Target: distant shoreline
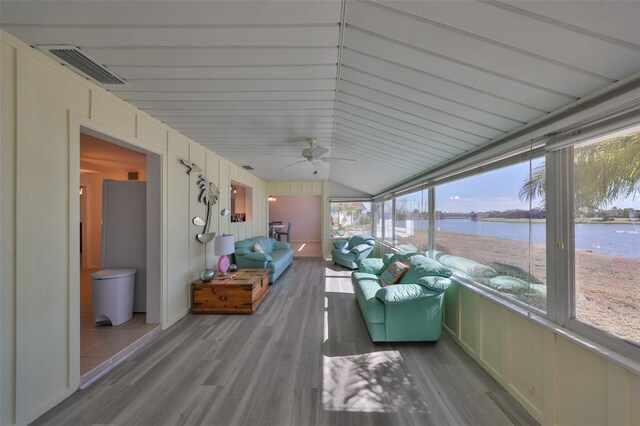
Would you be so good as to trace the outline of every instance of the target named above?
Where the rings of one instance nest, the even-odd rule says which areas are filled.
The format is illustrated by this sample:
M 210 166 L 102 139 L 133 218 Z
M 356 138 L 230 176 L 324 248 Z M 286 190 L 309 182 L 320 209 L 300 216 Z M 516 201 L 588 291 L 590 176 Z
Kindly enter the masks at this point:
M 640 220 L 633 220 L 626 218 L 615 218 L 612 220 L 607 221 L 603 221 L 594 218 L 594 219 L 579 220 L 575 223 L 588 224 L 614 224 L 618 225 L 623 224 L 636 224 L 640 225 Z M 479 222 L 500 222 L 523 223 L 528 223 L 530 219 L 524 218 L 482 218 L 476 220 Z M 536 223 L 545 223 L 547 219 L 541 219 L 535 218 L 530 221 Z M 471 219 L 469 218 L 445 218 L 448 219 Z

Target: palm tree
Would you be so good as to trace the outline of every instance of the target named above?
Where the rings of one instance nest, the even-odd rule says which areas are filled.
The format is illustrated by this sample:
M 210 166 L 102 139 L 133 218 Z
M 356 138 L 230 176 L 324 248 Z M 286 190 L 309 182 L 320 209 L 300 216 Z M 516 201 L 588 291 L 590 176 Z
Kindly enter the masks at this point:
M 211 182 L 204 176 L 200 174 L 198 182 L 198 186 L 200 189 L 199 202 L 206 205 L 206 214 L 205 227 L 203 231 L 202 235 L 208 235 L 210 226 L 212 206 L 217 203 L 219 196 L 220 192 L 218 188 L 215 183 Z M 213 239 L 213 236 L 209 237 Z
M 574 157 L 576 186 L 575 191 L 575 202 L 576 210 L 581 211 L 585 210 L 589 211 L 601 209 L 619 198 L 635 197 L 640 194 L 640 131 L 621 137 L 617 137 L 607 141 L 576 148 Z M 533 169 L 531 175 L 525 181 L 519 192 L 519 199 L 529 201 L 539 197 L 544 204 L 546 193 L 546 168 L 544 164 Z

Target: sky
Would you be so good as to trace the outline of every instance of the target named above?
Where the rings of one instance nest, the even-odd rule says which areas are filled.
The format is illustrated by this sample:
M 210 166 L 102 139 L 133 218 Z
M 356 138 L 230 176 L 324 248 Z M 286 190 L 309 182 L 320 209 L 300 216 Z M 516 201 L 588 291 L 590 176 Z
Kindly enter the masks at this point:
M 529 162 L 517 164 L 500 169 L 473 176 L 436 187 L 436 209 L 445 212 L 468 213 L 472 211 L 481 212 L 496 210 L 501 211 L 516 209 L 529 210 L 529 202 L 520 200 L 518 194 L 529 173 Z M 409 211 L 417 208 L 421 211 L 426 210 L 427 195 L 425 190 L 424 201 L 426 207 L 422 208 L 422 197 L 420 193 L 412 194 L 402 199 L 409 199 Z M 619 199 L 607 207 L 630 208 L 640 209 L 640 199 Z M 544 162 L 544 157 L 533 160 L 532 169 Z M 544 207 L 538 199 L 533 202 L 532 207 Z
M 515 209 L 529 210 L 529 202 L 520 200 L 518 196 L 520 190 L 529 175 L 529 162 L 517 164 L 443 185 L 436 188 L 436 209 L 445 212 L 469 212 L 474 211 L 479 212 L 495 210 L 501 211 Z M 543 163 L 545 159 L 537 159 L 532 163 L 533 168 Z M 532 207 L 540 207 L 540 199 L 533 201 Z

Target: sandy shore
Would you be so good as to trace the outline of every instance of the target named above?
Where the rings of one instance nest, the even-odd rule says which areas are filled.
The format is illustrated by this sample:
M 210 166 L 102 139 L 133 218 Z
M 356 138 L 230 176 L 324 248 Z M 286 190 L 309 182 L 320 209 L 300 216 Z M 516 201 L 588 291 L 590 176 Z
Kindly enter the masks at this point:
M 606 255 L 579 250 L 576 257 L 577 285 L 576 315 L 579 320 L 640 343 L 640 260 Z M 528 276 L 530 283 L 546 284 L 546 247 L 542 244 L 529 244 L 525 242 L 487 237 L 482 237 L 439 231 L 436 235 L 436 249 L 474 260 L 498 269 L 507 270 L 515 267 Z M 414 237 L 405 240 L 412 240 L 413 244 L 418 243 L 426 248 L 426 238 L 418 239 Z
M 597 218 L 589 218 L 582 220 L 576 220 L 576 223 L 587 224 L 613 224 L 617 225 L 624 224 L 636 224 L 640 225 L 640 219 L 620 218 L 614 218 L 608 221 L 603 221 Z M 530 219 L 522 218 L 481 218 L 476 221 L 495 222 L 501 222 L 524 223 L 528 223 Z M 531 222 L 536 223 L 545 223 L 547 219 L 531 219 Z

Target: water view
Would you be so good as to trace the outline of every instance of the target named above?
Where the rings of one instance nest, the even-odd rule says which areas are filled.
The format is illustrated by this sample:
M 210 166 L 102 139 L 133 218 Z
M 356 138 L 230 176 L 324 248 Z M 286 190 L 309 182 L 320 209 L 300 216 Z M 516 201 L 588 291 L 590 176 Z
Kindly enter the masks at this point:
M 580 223 L 576 225 L 576 245 L 578 249 L 591 251 L 597 253 L 631 258 L 640 259 L 640 224 L 616 224 Z M 441 219 L 436 222 L 436 231 L 442 231 L 520 241 L 529 241 L 529 230 L 531 225 L 532 242 L 544 244 L 546 240 L 546 224 L 541 222 L 534 222 L 530 224 L 526 222 L 478 221 L 467 219 Z M 416 230 L 426 230 L 428 226 L 427 220 L 414 220 L 414 226 Z

